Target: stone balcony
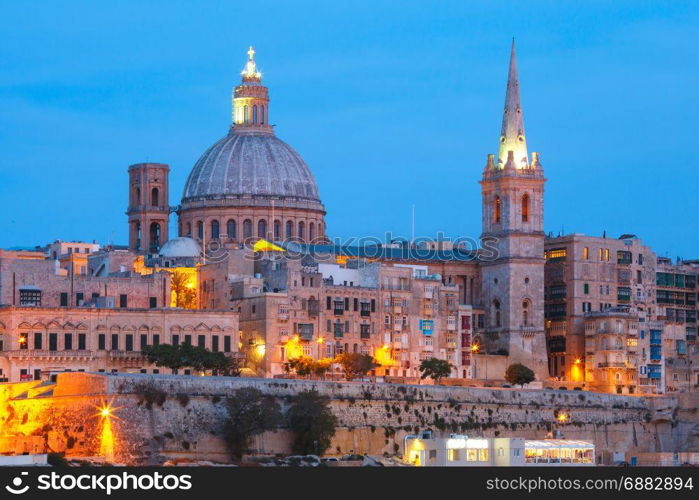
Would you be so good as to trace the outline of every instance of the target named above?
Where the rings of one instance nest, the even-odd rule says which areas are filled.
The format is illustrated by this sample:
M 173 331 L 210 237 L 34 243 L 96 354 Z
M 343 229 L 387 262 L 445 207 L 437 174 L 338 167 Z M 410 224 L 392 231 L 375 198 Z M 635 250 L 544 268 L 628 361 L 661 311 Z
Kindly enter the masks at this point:
M 54 361 L 63 360 L 91 360 L 96 358 L 94 352 L 85 350 L 65 350 L 61 351 L 57 350 L 46 350 L 22 349 L 18 350 L 0 351 L 0 357 L 3 356 L 13 359 L 20 360 L 25 360 L 29 359 L 36 360 L 50 360 Z

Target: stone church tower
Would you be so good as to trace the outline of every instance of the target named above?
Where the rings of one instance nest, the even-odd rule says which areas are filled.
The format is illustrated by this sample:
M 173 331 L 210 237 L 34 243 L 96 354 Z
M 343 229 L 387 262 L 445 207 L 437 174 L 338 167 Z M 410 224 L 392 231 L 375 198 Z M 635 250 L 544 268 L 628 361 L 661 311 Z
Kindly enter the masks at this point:
M 170 212 L 168 190 L 169 166 L 161 163 L 141 163 L 129 166 L 129 205 L 127 211 L 129 226 L 129 248 L 133 251 L 140 253 L 157 253 L 162 245 L 168 241 L 169 216 Z
M 514 40 L 510 62 L 505 104 L 498 156 L 489 155 L 482 179 L 482 240 L 485 251 L 482 258 L 482 298 L 489 319 L 485 337 L 486 348 L 489 353 L 508 352 L 508 363 L 521 362 L 535 371 L 537 380 L 545 380 L 548 376 L 544 321 L 544 263 L 543 200 L 545 179 L 537 153 L 533 153 L 530 163 L 526 143 L 520 97 Z

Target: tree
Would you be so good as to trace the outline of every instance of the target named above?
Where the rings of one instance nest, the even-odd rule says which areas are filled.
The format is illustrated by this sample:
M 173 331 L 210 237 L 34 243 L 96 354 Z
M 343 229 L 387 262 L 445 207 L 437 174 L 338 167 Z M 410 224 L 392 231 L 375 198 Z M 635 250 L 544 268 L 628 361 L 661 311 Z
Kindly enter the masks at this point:
M 341 364 L 345 376 L 348 381 L 365 375 L 376 366 L 374 360 L 371 356 L 359 353 L 342 353 L 336 357 L 335 362 Z
M 313 374 L 320 378 L 324 378 L 327 372 L 331 368 L 334 361 L 330 358 L 323 358 L 316 361 L 313 366 Z
M 421 380 L 429 377 L 435 381 L 435 383 L 439 384 L 442 378 L 448 377 L 451 374 L 452 366 L 448 361 L 433 357 L 430 357 L 422 361 L 419 367 L 421 374 Z
M 164 344 L 144 346 L 141 351 L 146 357 L 150 363 L 154 364 L 159 367 L 166 367 L 174 370 L 189 367 L 197 371 L 214 370 L 221 372 L 230 372 L 235 375 L 239 375 L 240 371 L 238 361 L 221 352 L 213 352 L 203 347 L 193 346 L 188 343 L 177 345 Z
M 310 375 L 314 372 L 315 362 L 312 357 L 306 356 L 302 356 L 291 359 L 284 364 L 284 369 L 286 373 L 295 372 L 297 375 L 305 377 Z
M 175 306 L 187 309 L 195 309 L 197 306 L 197 293 L 192 283 L 189 282 L 188 277 L 186 273 L 175 271 L 171 273 L 171 290 L 175 295 Z
M 226 423 L 224 431 L 225 439 L 234 459 L 240 459 L 249 450 L 252 437 L 267 431 L 275 429 L 281 424 L 283 419 L 280 406 L 272 396 L 263 395 L 261 391 L 255 388 L 250 387 L 236 390 L 231 397 L 226 399 L 226 407 L 229 417 Z
M 294 435 L 292 449 L 294 453 L 303 454 L 313 454 L 322 455 L 330 446 L 331 438 L 335 435 L 337 420 L 329 405 L 329 398 L 321 395 L 315 390 L 301 392 L 292 397 L 290 407 L 287 414 L 288 424 Z
M 505 376 L 506 381 L 514 385 L 518 385 L 523 386 L 535 380 L 535 374 L 530 368 L 520 363 L 516 363 L 509 366 L 506 371 Z

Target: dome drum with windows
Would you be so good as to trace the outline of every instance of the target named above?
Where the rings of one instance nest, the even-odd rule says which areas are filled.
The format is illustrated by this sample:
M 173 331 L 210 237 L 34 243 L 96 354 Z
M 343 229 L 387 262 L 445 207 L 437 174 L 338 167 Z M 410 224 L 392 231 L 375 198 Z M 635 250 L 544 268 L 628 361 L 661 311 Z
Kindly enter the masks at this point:
M 257 68 L 254 49 L 250 47 L 247 61 L 243 70 L 241 84 L 235 87 L 232 97 L 232 124 L 227 135 L 208 148 L 195 164 L 185 184 L 181 205 L 178 211 L 180 236 L 191 237 L 201 242 L 213 240 L 238 241 L 260 237 L 272 240 L 292 238 L 302 241 L 320 240 L 325 236 L 324 209 L 313 174 L 299 154 L 289 145 L 277 138 L 269 121 L 269 100 L 267 87 L 262 85 L 262 76 Z

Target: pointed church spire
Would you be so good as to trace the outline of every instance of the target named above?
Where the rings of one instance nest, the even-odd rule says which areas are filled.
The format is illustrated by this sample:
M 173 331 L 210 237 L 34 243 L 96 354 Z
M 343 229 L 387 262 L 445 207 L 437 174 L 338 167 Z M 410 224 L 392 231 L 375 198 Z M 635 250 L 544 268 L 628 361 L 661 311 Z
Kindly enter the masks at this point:
M 528 168 L 528 158 L 521 105 L 516 58 L 515 44 L 514 37 L 512 41 L 511 53 L 504 110 L 498 157 L 498 168 L 504 168 L 508 158 L 508 152 L 513 152 L 514 161 L 516 168 Z

